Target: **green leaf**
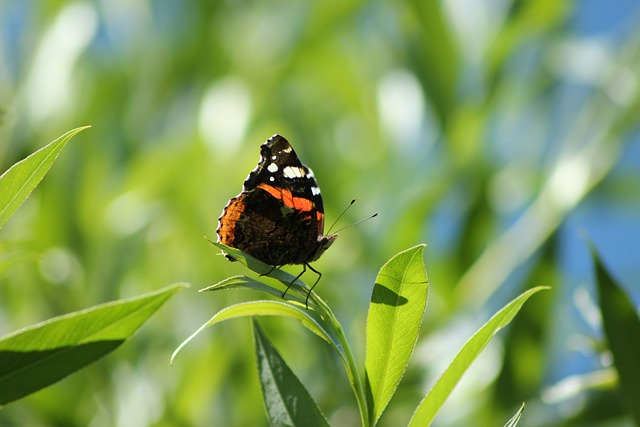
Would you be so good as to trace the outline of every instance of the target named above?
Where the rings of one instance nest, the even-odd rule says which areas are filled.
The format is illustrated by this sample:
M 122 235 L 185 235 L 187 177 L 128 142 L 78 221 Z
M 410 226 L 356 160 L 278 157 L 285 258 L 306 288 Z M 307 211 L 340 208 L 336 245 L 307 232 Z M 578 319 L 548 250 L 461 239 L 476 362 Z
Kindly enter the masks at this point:
M 517 412 L 509 419 L 505 425 L 505 427 L 516 427 L 519 422 L 523 412 L 524 411 L 525 403 L 523 402 Z
M 197 336 L 200 332 L 208 327 L 220 322 L 231 319 L 252 316 L 279 316 L 292 318 L 301 322 L 305 327 L 331 344 L 339 353 L 344 360 L 344 351 L 332 332 L 325 327 L 323 320 L 312 311 L 299 308 L 284 302 L 261 300 L 232 305 L 216 313 L 213 317 L 179 345 L 171 357 L 171 363 L 184 346 Z
M 271 265 L 267 264 L 240 250 L 209 239 L 207 239 L 212 245 L 217 247 L 222 250 L 225 255 L 230 257 L 239 262 L 258 274 L 265 274 L 270 272 L 273 268 Z
M 77 128 L 69 131 L 52 142 L 11 167 L 0 178 L 0 229 L 21 205 L 44 177 L 55 160 L 68 141 L 75 135 L 90 126 Z
M 278 298 L 282 298 L 283 291 L 256 280 L 243 275 L 237 275 L 223 280 L 215 284 L 199 290 L 199 292 L 204 292 L 234 289 L 246 289 L 262 291 Z M 287 299 L 289 300 L 298 302 L 301 306 L 305 306 L 305 299 L 294 295 L 290 295 L 287 291 Z
M 498 331 L 509 324 L 527 300 L 534 294 L 548 287 L 536 287 L 526 291 L 505 306 L 484 325 L 467 341 L 435 385 L 418 406 L 408 426 L 429 426 L 448 397 L 466 370 L 487 345 Z
M 270 277 L 277 280 L 283 284 L 283 290 L 289 288 L 286 297 L 295 301 L 306 300 L 307 293 L 309 289 L 307 285 L 298 278 L 293 286 L 289 287 L 296 277 L 271 265 L 265 263 L 238 249 L 230 247 L 221 243 L 206 239 L 213 245 L 221 249 L 224 253 L 248 268 L 262 276 Z M 289 297 L 291 293 L 299 296 L 297 298 Z M 282 299 L 282 292 L 277 296 Z M 314 303 L 313 297 L 308 302 Z M 263 288 L 261 290 L 273 293 Z
M 254 320 L 253 327 L 259 377 L 265 406 L 271 426 L 329 426 L 328 422 L 311 396 L 304 386 L 288 366 Z
M 376 279 L 367 320 L 366 337 L 366 358 L 365 362 L 367 391 L 370 403 L 369 408 L 372 424 L 378 420 L 394 393 L 403 375 L 416 343 L 426 305 L 428 292 L 428 283 L 423 260 L 424 245 L 419 245 L 397 254 L 382 267 Z
M 107 303 L 51 319 L 0 338 L 0 406 L 21 398 L 56 382 L 68 375 L 97 360 L 112 351 L 120 345 L 138 329 L 164 302 L 185 285 L 174 285 L 161 290 L 138 297 Z
M 640 321 L 633 304 L 627 295 L 611 276 L 603 264 L 601 259 L 592 246 L 592 254 L 596 269 L 596 276 L 604 333 L 613 357 L 615 367 L 618 371 L 619 387 L 624 401 L 628 410 L 639 426 L 640 424 Z

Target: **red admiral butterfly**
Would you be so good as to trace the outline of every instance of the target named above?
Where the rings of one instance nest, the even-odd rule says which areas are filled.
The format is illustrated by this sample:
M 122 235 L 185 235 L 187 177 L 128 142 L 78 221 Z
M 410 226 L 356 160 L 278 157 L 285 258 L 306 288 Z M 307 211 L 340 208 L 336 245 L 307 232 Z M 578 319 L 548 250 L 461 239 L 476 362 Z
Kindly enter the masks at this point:
M 289 142 L 277 133 L 261 145 L 261 158 L 256 168 L 252 171 L 244 182 L 243 191 L 227 203 L 218 222 L 217 233 L 219 242 L 242 251 L 274 267 L 289 264 L 303 264 L 303 270 L 289 285 L 283 294 L 283 298 L 290 286 L 305 272 L 307 267 L 319 276 L 309 291 L 307 301 L 312 290 L 323 275 L 308 264 L 320 257 L 333 243 L 337 235 L 324 236 L 324 218 L 323 203 L 319 187 L 311 169 L 302 164 Z

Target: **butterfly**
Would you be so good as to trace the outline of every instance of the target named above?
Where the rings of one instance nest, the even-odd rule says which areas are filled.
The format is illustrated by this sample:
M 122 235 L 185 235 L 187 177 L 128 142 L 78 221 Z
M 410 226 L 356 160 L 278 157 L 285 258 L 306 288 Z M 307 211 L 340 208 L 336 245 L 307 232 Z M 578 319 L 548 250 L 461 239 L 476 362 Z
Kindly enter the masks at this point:
M 323 275 L 309 264 L 317 260 L 333 243 L 338 235 L 324 235 L 324 208 L 320 189 L 311 169 L 302 163 L 291 145 L 283 136 L 275 134 L 260 146 L 260 159 L 257 166 L 248 176 L 244 182 L 242 192 L 228 202 L 219 218 L 217 230 L 218 242 L 240 250 L 274 267 L 290 264 L 303 265 L 303 270 L 289 285 L 283 293 L 283 297 L 294 282 L 306 271 L 307 267 L 318 275 L 316 281 L 310 289 L 306 300 L 307 305 L 311 291 Z

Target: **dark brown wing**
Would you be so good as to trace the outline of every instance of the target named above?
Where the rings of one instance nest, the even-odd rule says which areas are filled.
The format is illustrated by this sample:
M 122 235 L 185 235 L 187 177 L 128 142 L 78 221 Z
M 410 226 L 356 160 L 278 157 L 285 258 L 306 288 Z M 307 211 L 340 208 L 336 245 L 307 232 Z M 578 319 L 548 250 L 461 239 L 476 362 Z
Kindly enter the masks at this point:
M 229 201 L 220 218 L 217 232 L 220 242 L 244 251 L 257 258 L 272 265 L 297 264 L 305 264 L 318 258 L 333 242 L 335 236 L 323 237 L 324 219 L 322 199 L 319 188 L 311 170 L 301 163 L 293 149 L 286 139 L 279 135 L 275 135 L 261 146 L 261 157 L 257 166 L 245 180 L 242 193 Z

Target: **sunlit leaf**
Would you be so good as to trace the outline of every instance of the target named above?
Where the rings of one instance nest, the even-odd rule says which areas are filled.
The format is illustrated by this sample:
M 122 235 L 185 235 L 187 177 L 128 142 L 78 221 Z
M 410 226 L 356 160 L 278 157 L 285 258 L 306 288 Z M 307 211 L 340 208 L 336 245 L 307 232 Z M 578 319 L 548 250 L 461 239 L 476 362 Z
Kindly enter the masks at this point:
M 90 126 L 86 126 L 71 130 L 66 133 L 44 147 L 30 155 L 26 158 L 15 164 L 0 176 L 0 229 L 27 198 L 44 177 L 59 154 L 69 140 L 75 135 Z
M 334 347 L 341 355 L 344 359 L 344 353 L 339 343 L 328 329 L 326 329 L 322 322 L 313 311 L 299 308 L 285 302 L 260 300 L 232 305 L 222 310 L 217 313 L 189 337 L 181 343 L 179 347 L 175 350 L 171 358 L 172 363 L 175 358 L 182 348 L 187 344 L 206 328 L 223 321 L 236 318 L 255 316 L 279 316 L 291 318 L 299 321 L 309 330 L 322 338 Z
M 520 420 L 524 410 L 525 404 L 526 403 L 522 403 L 520 407 L 516 413 L 509 419 L 505 425 L 505 427 L 516 427 Z
M 403 375 L 416 343 L 427 301 L 428 285 L 423 259 L 424 245 L 420 245 L 402 252 L 395 256 L 382 267 L 376 279 L 367 320 L 366 337 L 366 380 L 370 401 L 371 422 L 377 421 L 394 393 Z
M 128 338 L 170 297 L 185 285 L 173 285 L 162 290 L 133 298 L 111 302 L 48 320 L 0 338 L 0 405 L 7 404 L 52 384 L 109 353 L 119 346 Z
M 328 422 L 307 390 L 288 366 L 254 320 L 254 337 L 260 384 L 262 389 L 264 402 L 270 425 L 277 426 L 329 426 Z
M 226 279 L 213 285 L 200 289 L 199 292 L 204 292 L 225 290 L 232 289 L 246 289 L 262 291 L 278 298 L 282 298 L 283 291 L 275 288 L 264 283 L 243 275 L 238 275 Z M 305 303 L 304 299 L 295 295 L 291 295 L 287 291 L 286 299 L 292 301 L 296 301 L 303 307 Z
M 207 239 L 211 244 L 220 249 L 234 260 L 246 266 L 253 271 L 259 274 L 266 274 L 273 270 L 272 266 L 263 262 L 244 252 L 236 248 L 231 247 L 215 241 Z
M 418 406 L 410 422 L 409 426 L 426 426 L 430 424 L 462 376 L 499 330 L 507 326 L 519 311 L 524 303 L 534 294 L 547 287 L 537 287 L 526 291 L 505 306 L 474 334 L 465 344 L 431 390 Z
M 604 265 L 596 250 L 592 248 L 592 255 L 595 263 L 597 284 L 604 332 L 618 373 L 620 391 L 627 408 L 635 419 L 636 424 L 640 425 L 640 320 L 633 304 L 621 287 L 612 277 Z
M 298 278 L 293 286 L 289 287 L 296 277 L 288 273 L 261 261 L 238 249 L 230 247 L 221 243 L 209 240 L 211 244 L 219 248 L 234 259 L 258 274 L 275 279 L 283 284 L 283 291 L 288 287 L 287 296 L 291 293 L 296 293 L 299 297 L 294 300 L 305 300 L 308 292 L 308 287 Z M 280 297 L 283 297 L 281 292 Z

